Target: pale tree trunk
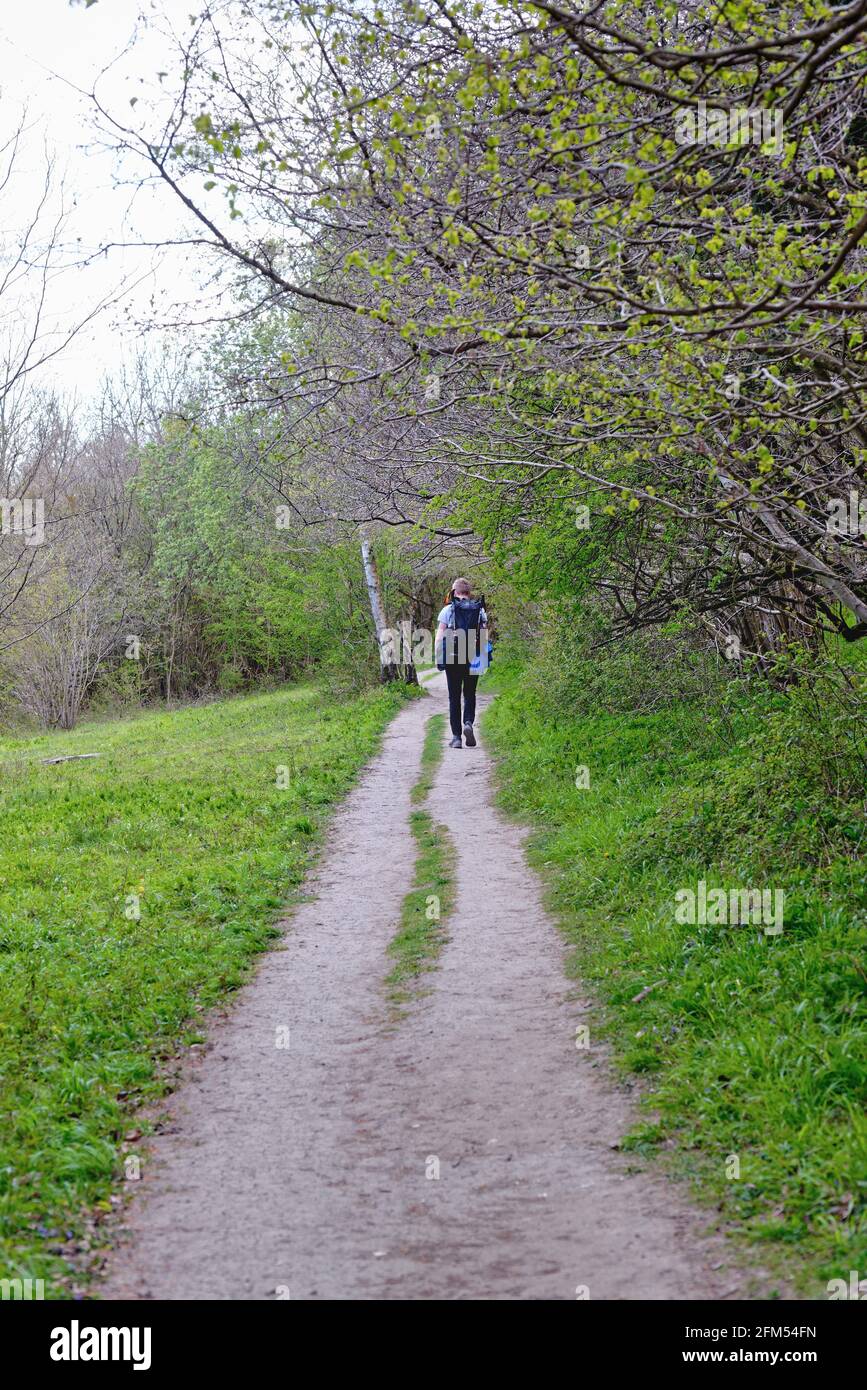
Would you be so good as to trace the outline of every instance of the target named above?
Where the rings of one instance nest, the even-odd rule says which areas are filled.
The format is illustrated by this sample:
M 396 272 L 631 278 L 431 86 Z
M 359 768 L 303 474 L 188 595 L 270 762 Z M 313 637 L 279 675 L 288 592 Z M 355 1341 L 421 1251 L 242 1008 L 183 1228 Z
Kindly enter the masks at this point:
M 361 528 L 360 536 L 361 554 L 369 600 L 380 656 L 381 678 L 385 683 L 399 678 L 399 669 L 395 659 L 393 644 L 387 641 L 388 626 L 378 573 L 366 528 Z

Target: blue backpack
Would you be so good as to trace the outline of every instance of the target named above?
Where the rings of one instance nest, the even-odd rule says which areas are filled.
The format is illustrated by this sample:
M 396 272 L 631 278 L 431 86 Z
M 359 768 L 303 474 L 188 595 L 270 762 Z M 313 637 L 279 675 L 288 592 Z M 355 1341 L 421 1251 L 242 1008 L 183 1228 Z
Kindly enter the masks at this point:
M 454 625 L 447 629 L 443 639 L 442 652 L 442 664 L 438 669 L 445 669 L 445 665 L 468 665 L 480 655 L 480 636 L 484 598 L 478 599 L 462 598 L 451 596 L 451 604 L 454 616 Z

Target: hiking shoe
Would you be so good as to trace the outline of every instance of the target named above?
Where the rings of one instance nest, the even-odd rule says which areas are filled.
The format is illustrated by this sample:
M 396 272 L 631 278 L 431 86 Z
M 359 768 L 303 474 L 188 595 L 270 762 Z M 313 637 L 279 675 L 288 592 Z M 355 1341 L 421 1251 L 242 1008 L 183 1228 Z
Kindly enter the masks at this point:
M 461 738 L 456 736 L 451 739 L 449 746 L 451 748 L 462 748 L 462 743 Z
M 470 723 L 463 726 L 463 732 L 467 747 L 476 747 L 476 740 L 473 731 L 473 727 Z

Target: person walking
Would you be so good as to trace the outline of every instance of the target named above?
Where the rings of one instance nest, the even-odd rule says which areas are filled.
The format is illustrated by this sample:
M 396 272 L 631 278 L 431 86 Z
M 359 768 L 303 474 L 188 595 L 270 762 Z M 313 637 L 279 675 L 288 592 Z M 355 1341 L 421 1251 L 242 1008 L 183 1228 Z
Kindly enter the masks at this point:
M 449 714 L 452 737 L 449 747 L 462 748 L 462 733 L 468 747 L 477 746 L 473 730 L 476 707 L 476 689 L 479 676 L 487 667 L 489 659 L 488 622 L 482 600 L 473 598 L 470 582 L 465 578 L 456 578 L 452 586 L 448 601 L 439 614 L 436 641 L 437 668 L 446 672 L 449 698 Z

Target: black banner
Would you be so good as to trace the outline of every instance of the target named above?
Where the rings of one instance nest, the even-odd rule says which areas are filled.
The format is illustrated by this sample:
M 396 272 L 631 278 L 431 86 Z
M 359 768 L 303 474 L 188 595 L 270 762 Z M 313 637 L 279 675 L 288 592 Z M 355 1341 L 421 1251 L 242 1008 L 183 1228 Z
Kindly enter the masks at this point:
M 301 1369 L 304 1352 L 320 1355 L 326 1327 L 312 1302 L 275 1301 L 234 1303 L 88 1302 L 5 1303 L 0 1311 L 7 1355 L 13 1344 L 27 1372 L 49 1373 L 51 1381 L 128 1374 L 139 1378 L 189 1372 L 248 1373 L 266 1360 L 289 1373 Z M 767 1373 L 799 1366 L 826 1374 L 853 1364 L 863 1341 L 864 1321 L 860 1310 L 833 1302 L 703 1303 L 593 1302 L 578 1300 L 565 1322 L 545 1323 L 575 1339 L 567 1355 L 574 1357 L 576 1372 L 589 1363 L 611 1372 L 670 1373 L 676 1369 L 701 1376 L 707 1368 L 762 1367 Z M 472 1359 L 490 1372 L 502 1352 L 515 1350 L 515 1336 L 537 1335 L 541 1327 L 531 1312 L 523 1334 L 510 1314 L 509 1331 L 493 1342 L 489 1335 Z M 352 1353 L 354 1361 L 365 1353 L 381 1365 L 393 1336 L 411 1332 L 419 1325 L 389 1323 L 387 1339 L 379 1350 L 371 1338 L 370 1304 L 362 1304 L 365 1319 Z M 428 1341 L 431 1324 L 425 1320 L 424 1370 L 429 1376 L 441 1347 L 444 1372 L 455 1369 L 455 1348 L 448 1342 Z M 445 1325 L 466 1334 L 470 1329 L 457 1309 Z M 354 1321 L 350 1303 L 343 1303 L 337 1316 Z M 541 1358 L 543 1349 L 536 1341 L 521 1348 Z

